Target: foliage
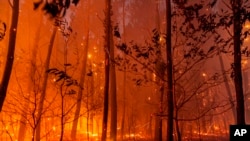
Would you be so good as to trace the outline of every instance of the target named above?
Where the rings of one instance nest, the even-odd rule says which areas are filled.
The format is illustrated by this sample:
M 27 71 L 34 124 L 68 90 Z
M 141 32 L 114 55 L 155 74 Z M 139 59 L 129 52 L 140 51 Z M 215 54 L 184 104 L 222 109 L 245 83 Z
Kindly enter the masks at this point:
M 64 86 L 69 87 L 73 85 L 80 87 L 77 81 L 77 80 L 74 79 L 65 72 L 67 71 L 60 70 L 56 68 L 50 68 L 52 69 L 48 69 L 46 72 L 54 75 L 55 76 L 55 80 L 53 81 L 57 82 L 61 82 Z M 76 94 L 76 91 L 72 89 L 71 89 L 66 93 L 69 94 Z M 70 66 L 70 64 L 65 64 L 65 66 Z
M 151 71 L 150 72 L 159 74 L 158 77 L 162 72 L 163 74 L 166 67 L 166 65 L 164 62 L 159 60 L 163 60 L 161 54 L 160 49 L 161 51 L 164 47 L 165 46 L 160 44 L 160 38 L 164 38 L 165 35 L 160 33 L 155 29 L 151 32 L 153 33 L 151 41 L 146 40 L 144 44 L 140 45 L 132 41 L 127 44 L 123 42 L 116 43 L 116 47 L 120 50 L 125 54 L 131 58 L 132 59 L 124 58 L 120 55 L 116 56 L 115 61 L 115 62 L 118 66 L 119 71 L 120 70 L 128 70 L 133 72 L 138 75 L 138 77 L 133 79 L 136 85 L 140 85 L 145 82 L 146 82 L 150 81 L 147 75 L 147 71 Z M 154 69 L 156 64 L 156 66 L 160 68 L 158 70 Z M 114 32 L 118 32 L 119 31 L 115 28 Z M 126 68 L 123 67 L 126 66 Z M 119 35 L 121 34 L 116 34 Z M 165 78 L 160 78 L 163 79 Z
M 228 74 L 228 72 L 220 73 L 214 72 L 206 76 L 206 80 L 202 75 L 201 70 L 204 64 L 210 59 L 221 53 L 229 53 L 228 45 L 231 43 L 232 38 L 225 39 L 218 31 L 221 27 L 221 25 L 227 25 L 219 22 L 218 17 L 215 12 L 211 14 L 204 12 L 205 5 L 202 3 L 200 4 L 196 3 L 192 5 L 184 5 L 179 9 L 173 12 L 173 23 L 172 28 L 173 32 L 172 39 L 174 41 L 173 48 L 174 53 L 173 57 L 174 63 L 174 69 L 173 71 L 175 88 L 176 110 L 184 109 L 190 106 L 194 105 L 194 99 L 201 99 L 199 100 L 211 99 L 211 95 L 209 94 L 204 95 L 205 92 L 209 93 L 209 90 L 219 85 L 224 82 L 223 76 Z M 167 64 L 165 59 L 166 34 L 160 32 L 155 29 L 152 30 L 150 39 L 145 40 L 144 44 L 139 44 L 134 41 L 133 40 L 127 43 L 122 41 L 122 37 L 120 37 L 119 29 L 116 27 L 114 30 L 114 36 L 118 38 L 116 46 L 124 55 L 118 55 L 115 59 L 115 63 L 118 65 L 118 69 L 122 71 L 132 72 L 134 74 L 132 79 L 137 86 L 140 86 L 157 81 L 151 78 L 155 75 L 157 79 L 167 83 L 165 72 Z M 184 119 L 196 120 L 208 114 L 214 108 L 219 108 L 221 105 L 225 107 L 229 105 L 229 102 L 221 103 L 216 99 L 207 102 L 201 109 L 202 111 Z M 211 44 L 214 40 L 215 44 Z M 225 21 L 229 22 L 226 19 L 222 21 Z M 214 5 L 214 3 L 210 4 L 208 5 Z M 220 48 L 221 44 L 224 46 Z
M 181 8 L 182 14 L 185 18 L 185 21 L 180 29 L 181 34 L 188 37 L 193 40 L 200 40 L 201 42 L 205 42 L 199 38 L 203 38 L 209 31 L 215 35 L 213 39 L 214 39 L 215 44 L 221 48 L 214 46 L 210 47 L 209 51 L 216 49 L 223 53 L 231 53 L 233 52 L 229 49 L 233 46 L 232 39 L 232 35 L 230 31 L 232 27 L 233 19 L 233 15 L 230 9 L 224 8 L 226 9 L 220 9 L 216 12 L 210 11 L 212 12 L 208 14 L 202 10 L 208 6 L 211 10 L 216 5 L 217 1 L 218 0 L 213 0 L 213 1 L 206 4 L 203 3 L 191 5 L 186 5 L 182 7 Z M 245 25 L 247 21 L 250 21 L 250 13 L 249 9 L 250 7 L 245 4 L 242 4 L 245 6 L 241 7 L 240 13 L 241 15 L 241 25 Z M 250 32 L 249 28 L 242 33 L 241 34 L 241 44 L 243 44 L 245 39 L 249 36 Z M 249 51 L 248 47 L 244 47 L 242 51 L 242 54 L 249 56 Z M 201 32 L 201 36 L 199 37 L 193 36 L 194 31 L 195 32 L 199 32 L 200 31 Z M 221 34 L 221 32 L 225 32 L 229 33 L 230 37 L 224 36 L 226 35 Z M 174 12 L 173 16 L 181 16 L 176 12 Z M 202 53 L 204 52 L 199 52 Z
M 6 23 L 0 20 L 0 41 L 4 38 L 6 30 Z
M 59 16 L 59 17 L 64 16 L 65 16 L 66 12 L 66 11 L 70 6 L 71 3 L 75 5 L 76 6 L 79 2 L 79 0 L 50 0 L 52 1 L 46 0 L 45 3 L 46 4 L 43 4 L 43 0 L 39 0 L 41 1 L 35 2 L 33 4 L 35 10 L 41 6 L 42 4 L 42 10 L 46 12 L 45 13 L 50 15 L 51 17 L 52 15 L 52 18 Z
M 67 20 L 64 18 L 56 18 L 55 21 L 55 26 L 57 26 L 60 30 L 62 34 L 65 38 L 68 38 L 73 31 L 73 30 L 70 25 L 69 25 Z

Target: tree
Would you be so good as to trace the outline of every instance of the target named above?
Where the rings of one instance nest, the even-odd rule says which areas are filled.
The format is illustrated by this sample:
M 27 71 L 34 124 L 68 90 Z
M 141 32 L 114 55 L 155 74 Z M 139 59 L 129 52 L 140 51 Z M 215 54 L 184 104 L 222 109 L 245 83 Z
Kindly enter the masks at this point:
M 44 66 L 44 80 L 43 78 L 41 93 L 39 103 L 37 119 L 38 123 L 36 131 L 36 141 L 39 141 L 40 139 L 41 122 L 41 118 L 43 110 L 43 105 L 46 95 L 46 89 L 47 85 L 48 73 L 46 72 L 49 68 L 50 60 L 54 42 L 58 28 L 57 30 L 57 27 L 58 26 L 61 26 L 61 24 L 65 24 L 60 22 L 60 18 L 65 16 L 67 10 L 70 6 L 71 2 L 72 3 L 75 5 L 77 5 L 79 1 L 80 0 L 61 0 L 58 2 L 54 1 L 50 2 L 46 0 L 44 5 L 42 9 L 44 11 L 52 17 L 55 21 L 55 25 L 58 25 L 56 26 L 54 26 L 50 41 L 49 43 L 47 55 Z M 40 1 L 32 3 L 34 4 L 34 9 L 37 9 L 43 2 L 42 0 Z
M 6 23 L 0 20 L 0 41 L 4 38 L 6 30 Z
M 110 127 L 110 138 L 112 141 L 116 141 L 117 133 L 117 93 L 116 76 L 116 70 L 115 63 L 111 63 L 110 66 L 110 70 L 109 74 L 110 80 L 110 99 L 111 118 Z M 110 30 L 110 49 L 109 56 L 110 61 L 114 60 L 115 56 L 114 54 L 115 54 L 114 42 L 112 33 L 113 33 L 112 27 L 111 22 L 109 26 L 111 27 Z
M 245 106 L 243 89 L 242 80 L 242 74 L 241 55 L 242 57 L 241 48 L 241 40 L 242 26 L 245 21 L 242 21 L 241 16 L 243 14 L 242 11 L 242 0 L 232 0 L 231 2 L 233 13 L 233 35 L 234 53 L 234 62 L 233 64 L 234 82 L 236 94 L 236 102 L 237 120 L 236 124 L 245 124 Z
M 110 41 L 111 29 L 111 0 L 106 0 L 105 3 L 105 19 L 104 23 L 105 35 L 105 43 L 104 47 L 105 53 L 105 73 L 104 90 L 104 102 L 103 115 L 102 130 L 102 134 L 101 141 L 106 141 L 107 133 L 108 115 L 109 98 L 109 94 L 110 72 L 110 53 L 111 39 Z
M 0 84 L 0 113 L 2 110 L 3 105 L 7 92 L 7 90 L 11 74 L 13 65 L 14 57 L 16 42 L 17 27 L 18 23 L 19 11 L 19 0 L 13 0 L 13 4 L 11 5 L 12 9 L 12 16 L 10 30 L 10 35 L 9 40 L 7 57 L 5 66 L 3 74 L 3 77 Z
M 172 28 L 171 17 L 171 2 L 170 0 L 166 0 L 166 37 L 166 45 L 167 63 L 167 84 L 167 95 L 168 109 L 167 131 L 167 140 L 169 141 L 173 141 L 173 128 L 174 108 L 174 104 L 173 99 L 174 95 L 173 90 L 174 90 L 173 83 L 173 62 L 172 53 L 171 32 Z
M 200 103 L 194 103 L 193 100 L 198 99 L 206 100 L 206 98 L 201 96 L 196 96 L 196 94 L 202 94 L 207 93 L 209 99 L 210 92 L 209 94 L 208 88 L 214 87 L 223 82 L 221 76 L 217 72 L 206 80 L 202 80 L 202 74 L 201 70 L 203 63 L 207 61 L 210 58 L 212 58 L 218 53 L 211 44 L 205 44 L 210 41 L 209 39 L 215 34 L 211 28 L 213 27 L 206 27 L 206 25 L 210 25 L 210 21 L 209 16 L 203 14 L 201 9 L 204 6 L 200 4 L 196 4 L 191 6 L 188 6 L 184 9 L 179 11 L 181 14 L 181 20 L 177 20 L 176 16 L 178 15 L 178 11 L 174 11 L 173 16 L 175 20 L 175 24 L 170 27 L 177 33 L 171 35 L 176 38 L 171 39 L 176 41 L 172 48 L 176 53 L 174 65 L 174 79 L 173 85 L 175 85 L 174 91 L 176 92 L 174 96 L 175 102 L 175 108 L 174 106 L 175 114 L 174 118 L 175 120 L 176 130 L 180 131 L 178 123 L 178 121 L 195 121 L 200 122 L 199 120 L 206 115 L 211 114 L 211 110 L 214 108 L 219 108 L 225 104 L 217 104 L 214 100 L 208 101 L 211 106 L 210 109 L 207 103 L 206 107 Z M 156 62 L 160 61 L 155 60 L 157 55 L 157 44 L 161 35 L 153 30 L 153 36 L 150 40 L 145 42 L 146 45 L 139 45 L 131 41 L 130 44 L 122 43 L 120 45 L 116 46 L 125 53 L 130 58 L 128 62 L 127 69 L 131 69 L 130 71 L 136 72 L 139 74 L 145 70 L 155 73 L 163 82 L 167 83 L 168 79 L 160 75 L 159 70 L 164 70 L 164 63 L 157 68 Z M 185 117 L 180 109 L 184 109 L 194 104 L 204 106 L 201 108 L 198 106 L 192 108 L 200 111 L 193 116 L 195 117 Z M 136 84 L 140 86 L 143 81 L 149 81 L 146 75 L 141 74 L 145 78 L 133 78 Z M 123 58 L 117 57 L 118 64 L 124 64 L 118 61 L 128 61 Z M 181 140 L 181 134 L 182 133 L 178 132 L 178 139 Z M 205 22 L 201 22 L 198 20 L 205 20 L 207 19 L 209 20 Z M 168 113 L 167 112 L 162 115 L 168 117 Z M 134 65 L 131 59 L 135 60 L 136 62 Z M 223 72 L 222 75 L 228 74 L 227 72 Z M 152 39 L 154 45 L 150 44 Z M 140 64 L 143 68 L 138 68 Z M 197 79 L 201 79 L 201 81 L 197 81 Z M 227 102 L 224 106 L 228 106 Z M 198 124 L 197 130 L 200 125 Z M 160 116 L 158 113 L 156 116 Z M 223 109 L 226 111 L 227 108 Z M 199 23 L 199 25 L 195 24 Z M 181 115 L 180 117 L 177 115 Z M 154 129 L 158 130 L 157 128 Z
M 125 69 L 123 75 L 123 84 L 122 97 L 123 101 L 122 108 L 122 112 L 121 127 L 121 140 L 123 141 L 124 139 L 125 124 L 126 108 L 126 88 L 127 84 L 126 86 L 127 82 L 126 81 L 127 73 Z M 125 20 L 126 19 L 125 14 L 125 0 L 123 0 L 122 3 L 122 18 L 123 34 L 123 39 L 125 43 L 126 41 L 126 35 Z M 126 54 L 124 54 L 124 59 L 126 59 Z M 126 64 L 124 64 L 124 69 L 125 67 L 126 68 Z

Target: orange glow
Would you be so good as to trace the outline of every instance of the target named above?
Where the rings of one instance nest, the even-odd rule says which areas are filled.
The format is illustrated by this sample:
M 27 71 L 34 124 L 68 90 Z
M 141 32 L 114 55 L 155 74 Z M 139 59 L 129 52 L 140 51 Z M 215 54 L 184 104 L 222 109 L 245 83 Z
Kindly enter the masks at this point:
M 53 131 L 56 131 L 56 127 L 54 126 L 52 127 Z
M 91 59 L 92 57 L 92 55 L 90 54 L 88 54 L 88 58 Z
M 120 141 L 124 136 L 124 140 L 153 140 L 155 131 L 162 129 L 164 140 L 169 117 L 167 92 L 174 92 L 172 100 L 174 104 L 173 111 L 180 127 L 183 137 L 189 134 L 196 136 L 200 134 L 205 136 L 214 135 L 227 131 L 223 124 L 222 119 L 226 120 L 224 124 L 231 123 L 233 117 L 230 111 L 221 117 L 217 114 L 230 106 L 223 103 L 229 103 L 226 89 L 221 79 L 210 79 L 210 75 L 217 73 L 229 75 L 221 71 L 217 55 L 209 55 L 208 47 L 215 45 L 220 47 L 225 43 L 215 43 L 213 39 L 218 35 L 214 34 L 208 38 L 207 34 L 210 30 L 203 34 L 203 30 L 198 30 L 200 22 L 196 20 L 197 16 L 208 14 L 212 9 L 202 6 L 202 10 L 185 24 L 181 22 L 187 18 L 182 16 L 184 12 L 173 4 L 173 27 L 171 36 L 173 55 L 166 53 L 166 47 L 171 47 L 166 42 L 166 23 L 165 6 L 159 5 L 166 3 L 158 0 L 159 6 L 154 5 L 154 1 L 147 1 L 143 2 L 137 1 L 116 1 L 113 7 L 113 25 L 108 25 L 104 18 L 108 15 L 104 12 L 106 8 L 105 1 L 88 1 L 80 0 L 78 5 L 64 9 L 65 15 L 57 19 L 45 15 L 42 6 L 34 11 L 31 0 L 21 0 L 17 29 L 11 27 L 12 15 L 14 11 L 10 5 L 9 0 L 0 0 L 0 20 L 6 23 L 6 32 L 0 24 L 0 32 L 5 32 L 4 37 L 0 42 L 0 78 L 5 78 L 4 72 L 11 73 L 3 109 L 0 113 L 0 141 L 14 140 L 13 141 L 30 140 L 38 134 L 35 132 L 37 125 L 41 125 L 40 136 L 42 141 L 54 141 L 63 136 L 65 140 L 89 141 L 100 140 L 103 131 L 107 131 L 107 139 L 111 131 L 110 126 L 112 122 L 111 113 L 117 112 L 117 140 Z M 13 43 L 16 45 L 13 68 L 7 71 L 5 70 L 6 60 L 12 60 L 13 56 L 7 58 L 9 46 Z M 112 26 L 112 32 L 110 36 L 117 35 L 116 23 L 119 28 L 119 38 L 110 38 L 111 51 L 105 48 L 109 45 L 105 37 L 106 31 L 104 25 Z M 103 123 L 105 98 L 104 97 L 104 90 L 109 91 L 108 123 Z M 233 57 L 229 54 L 223 56 L 225 63 L 225 69 L 228 70 Z M 248 61 L 245 56 L 242 60 L 243 71 L 247 73 Z M 242 33 L 250 29 L 250 23 L 248 20 L 243 26 Z M 167 58 L 172 56 L 173 65 L 172 72 L 167 69 L 170 63 Z M 216 33 L 227 34 L 226 30 L 216 26 Z M 155 26 L 160 26 L 158 35 L 150 32 Z M 168 86 L 170 72 L 173 77 L 172 89 Z M 109 73 L 105 67 L 110 62 L 110 77 L 105 76 Z M 162 119 L 162 128 L 157 127 L 158 119 Z M 10 35 L 12 31 L 16 31 L 15 41 Z M 246 37 L 244 47 L 250 43 L 250 39 Z M 221 37 L 217 40 L 231 38 L 226 35 Z M 174 127 L 173 135 L 177 135 L 177 128 Z M 75 140 L 70 133 L 76 132 Z M 196 36 L 192 36 L 194 26 Z M 104 130 L 102 124 L 109 125 Z M 156 72 L 165 72 L 159 76 Z M 55 21 L 64 23 L 56 25 Z M 153 12 L 157 6 L 159 11 Z M 38 3 L 42 0 L 32 0 Z M 216 61 L 210 60 L 214 56 Z M 110 84 L 106 90 L 106 83 Z M 122 4 L 125 11 L 123 15 Z M 109 82 L 104 80 L 109 77 Z M 250 96 L 245 98 L 250 101 Z M 220 21 L 216 17 L 216 23 Z M 204 118 L 200 116 L 205 113 Z M 52 3 L 55 0 L 48 0 Z M 156 44 L 153 38 L 157 39 Z M 214 26 L 204 26 L 205 28 Z M 116 95 L 111 94 L 116 91 Z M 231 24 L 229 28 L 231 33 Z
M 245 25 L 245 28 L 249 29 L 250 28 L 250 24 L 249 23 Z
M 206 73 L 202 73 L 202 76 L 205 77 L 208 75 Z
M 151 97 L 148 97 L 148 100 L 151 100 Z

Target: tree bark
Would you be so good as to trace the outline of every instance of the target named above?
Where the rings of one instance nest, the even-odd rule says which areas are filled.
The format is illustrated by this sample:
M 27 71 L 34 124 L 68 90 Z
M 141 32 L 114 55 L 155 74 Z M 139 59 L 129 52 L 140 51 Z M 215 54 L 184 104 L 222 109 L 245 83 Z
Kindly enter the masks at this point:
M 125 65 L 124 68 L 125 68 L 123 74 L 123 84 L 122 97 L 123 101 L 122 108 L 122 112 L 121 127 L 121 140 L 123 141 L 124 139 L 125 123 L 126 106 L 126 85 L 127 87 L 126 82 L 127 84 L 126 79 L 127 75 L 126 68 L 126 63 L 123 65 Z M 126 37 L 125 22 L 125 0 L 123 0 L 122 11 L 123 9 L 123 18 L 122 22 L 123 28 L 123 39 L 126 44 Z M 127 59 L 125 52 L 124 54 L 124 60 L 126 60 L 126 57 Z
M 242 74 L 241 55 L 241 33 L 242 31 L 241 14 L 242 0 L 232 0 L 233 18 L 233 32 L 234 52 L 234 63 L 233 68 L 234 76 L 234 80 L 236 95 L 236 105 L 237 119 L 236 123 L 242 125 L 246 124 L 245 123 L 245 113 L 244 98 L 242 80 Z
M 7 91 L 8 86 L 12 70 L 14 58 L 15 49 L 16 41 L 17 27 L 18 23 L 19 11 L 19 0 L 13 0 L 12 9 L 12 19 L 9 33 L 10 33 L 9 41 L 8 46 L 8 50 L 7 55 L 6 62 L 4 70 L 3 75 L 0 86 L 0 113 L 2 110 L 3 104 L 6 97 Z
M 159 77 L 164 78 L 165 73 L 165 69 L 162 69 L 162 63 L 161 53 L 160 44 L 158 44 L 156 48 L 158 49 L 156 50 L 160 52 L 160 54 L 158 54 L 156 63 L 155 68 L 156 66 L 156 70 L 160 76 L 156 77 L 156 81 L 157 85 L 156 86 L 157 92 L 156 92 L 159 99 L 159 105 L 155 108 L 157 108 L 156 111 L 160 116 L 156 116 L 155 119 L 155 140 L 160 141 L 162 141 L 162 128 L 163 124 L 162 124 L 163 106 L 163 100 L 164 86 L 164 82 L 162 82 L 159 78 Z M 158 0 L 155 0 L 155 15 L 156 19 L 155 20 L 156 28 L 157 32 L 161 33 L 160 32 L 160 22 L 159 7 Z
M 104 102 L 103 117 L 102 130 L 102 134 L 101 141 L 106 141 L 107 133 L 108 115 L 109 97 L 109 83 L 110 61 L 110 48 L 111 42 L 110 44 L 111 26 L 111 0 L 106 0 L 105 3 L 105 20 L 104 24 L 105 30 L 105 47 L 104 45 L 105 53 L 105 74 L 104 91 Z
M 169 141 L 173 141 L 173 116 L 174 112 L 173 93 L 173 68 L 172 51 L 171 34 L 171 0 L 166 0 L 166 43 L 167 41 L 166 45 L 167 63 L 167 97 L 168 105 L 167 109 L 168 113 L 167 126 L 167 140 Z
M 117 133 L 117 101 L 116 78 L 115 64 L 113 63 L 111 64 L 110 65 L 110 101 L 111 115 L 110 132 L 110 138 L 112 141 L 116 141 Z M 110 46 L 110 60 L 112 60 L 111 63 L 114 59 L 114 44 L 112 32 L 112 27 L 110 24 L 110 41 L 111 45 Z

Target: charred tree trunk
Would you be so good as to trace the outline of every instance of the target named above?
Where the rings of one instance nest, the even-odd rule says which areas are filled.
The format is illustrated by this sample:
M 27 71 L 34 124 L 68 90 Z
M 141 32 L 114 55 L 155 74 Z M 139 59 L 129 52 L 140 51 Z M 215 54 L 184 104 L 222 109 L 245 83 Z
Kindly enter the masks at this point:
M 237 118 L 237 122 L 235 123 L 243 125 L 245 124 L 245 112 L 243 88 L 242 81 L 242 74 L 241 55 L 241 33 L 242 31 L 241 14 L 242 0 L 232 0 L 233 18 L 233 33 L 234 51 L 234 64 L 233 66 L 234 80 L 236 95 L 236 106 Z
M 63 82 L 60 86 L 59 91 L 60 89 L 61 103 L 61 109 L 59 110 L 61 110 L 60 125 L 61 129 L 60 133 L 60 137 L 59 141 L 63 141 L 64 133 L 64 116 L 65 118 L 64 109 L 64 98 L 63 87 L 65 79 L 64 81 L 63 79 Z M 65 71 L 66 73 L 66 70 Z
M 116 141 L 117 131 L 117 98 L 116 81 L 116 77 L 115 64 L 113 63 L 111 64 L 110 65 L 110 101 L 111 115 L 110 132 L 110 138 L 112 141 Z M 111 45 L 110 46 L 110 60 L 114 60 L 114 45 L 112 31 L 112 27 L 110 24 L 110 41 Z
M 172 50 L 171 35 L 171 0 L 166 0 L 166 43 L 167 41 L 166 45 L 167 63 L 167 99 L 168 105 L 167 109 L 168 114 L 167 125 L 167 140 L 169 141 L 173 141 L 173 118 L 174 110 L 173 93 L 173 71 L 172 73 L 173 69 Z
M 122 112 L 121 127 L 121 140 L 123 141 L 124 139 L 125 123 L 126 106 L 126 85 L 127 87 L 126 82 L 127 84 L 126 79 L 127 75 L 126 68 L 126 64 L 124 64 L 125 66 L 124 65 L 125 70 L 124 68 L 123 79 L 123 84 L 122 97 L 123 101 L 122 108 Z M 123 26 L 123 39 L 125 43 L 126 41 L 126 37 L 125 22 L 125 0 L 123 0 L 122 11 L 123 9 L 123 18 L 122 22 Z M 124 58 L 126 61 L 126 57 L 127 59 L 125 52 L 124 54 Z
M 0 86 L 0 113 L 2 110 L 3 104 L 6 97 L 7 90 L 11 74 L 13 65 L 15 49 L 16 39 L 17 29 L 19 13 L 19 0 L 13 0 L 12 9 L 12 19 L 9 33 L 10 33 L 9 41 L 8 46 L 8 50 L 7 55 L 6 62 L 4 70 L 3 75 Z
M 160 141 L 162 141 L 162 128 L 163 124 L 162 124 L 163 106 L 163 100 L 164 86 L 164 82 L 161 81 L 160 78 L 164 78 L 165 73 L 165 69 L 163 69 L 163 65 L 161 55 L 162 54 L 161 51 L 160 44 L 157 44 L 157 50 L 159 53 L 157 57 L 156 65 L 155 65 L 157 73 L 160 76 L 156 77 L 156 84 L 157 82 L 156 88 L 158 91 L 156 92 L 159 99 L 159 104 L 156 108 L 156 112 L 160 115 L 155 117 L 155 140 Z M 155 18 L 156 29 L 159 34 L 160 32 L 160 22 L 159 7 L 158 0 L 155 0 L 155 14 L 156 20 Z
M 102 130 L 102 134 L 101 141 L 106 141 L 107 133 L 108 115 L 109 97 L 109 83 L 110 61 L 109 55 L 110 53 L 110 48 L 111 42 L 110 44 L 111 26 L 111 0 L 106 0 L 105 3 L 105 20 L 104 24 L 105 30 L 105 44 L 104 48 L 105 52 L 105 72 L 104 97 L 104 102 L 103 117 Z
M 58 30 L 56 26 L 54 26 L 53 29 L 51 38 L 49 43 L 48 50 L 44 66 L 44 75 L 42 84 L 41 93 L 39 101 L 37 118 L 36 133 L 36 138 L 35 136 L 36 141 L 40 141 L 41 124 L 41 119 L 43 111 L 43 106 L 46 95 L 47 82 L 48 78 L 48 73 L 46 73 L 46 70 L 50 69 L 49 68 L 50 60 L 55 39 L 57 31 Z
M 94 111 L 93 110 L 95 109 L 93 109 L 95 94 L 94 82 L 95 84 L 94 79 L 94 78 L 92 75 L 91 79 L 91 83 L 90 81 L 91 85 L 91 94 L 92 94 L 90 99 L 91 101 L 91 106 L 90 121 L 90 126 L 91 124 L 90 129 L 93 134 L 94 132 Z

